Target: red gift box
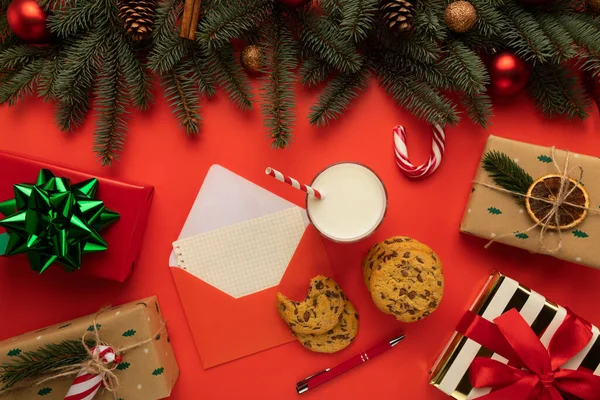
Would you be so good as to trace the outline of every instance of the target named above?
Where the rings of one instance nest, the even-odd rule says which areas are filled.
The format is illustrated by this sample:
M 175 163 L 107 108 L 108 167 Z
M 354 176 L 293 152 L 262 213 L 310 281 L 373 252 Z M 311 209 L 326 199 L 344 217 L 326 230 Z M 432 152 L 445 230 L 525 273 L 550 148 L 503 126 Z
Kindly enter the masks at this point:
M 116 281 L 123 282 L 129 277 L 132 272 L 135 260 L 139 252 L 154 190 L 153 186 L 146 186 L 121 182 L 105 178 L 96 177 L 99 182 L 96 198 L 103 201 L 107 208 L 120 214 L 119 220 L 99 232 L 108 244 L 108 250 L 102 252 L 83 255 L 81 271 L 91 275 Z M 58 177 L 65 177 L 70 179 L 72 184 L 95 177 L 92 175 L 15 155 L 7 153 L 0 152 L 0 164 L 4 173 L 0 175 L 0 201 L 14 197 L 13 185 L 19 183 L 34 183 L 41 169 L 49 169 Z M 28 265 L 27 257 L 23 255 L 9 257 Z M 58 264 L 51 268 L 61 268 Z

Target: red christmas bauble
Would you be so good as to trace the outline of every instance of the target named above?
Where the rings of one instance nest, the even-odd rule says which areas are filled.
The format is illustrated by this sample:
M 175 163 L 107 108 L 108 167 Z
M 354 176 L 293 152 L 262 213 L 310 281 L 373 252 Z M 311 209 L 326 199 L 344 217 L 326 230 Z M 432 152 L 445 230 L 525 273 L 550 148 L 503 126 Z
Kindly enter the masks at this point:
M 289 7 L 296 8 L 302 7 L 303 6 L 311 2 L 311 0 L 277 0 L 277 2 L 278 2 Z
M 39 44 L 48 42 L 50 38 L 51 34 L 46 24 L 47 14 L 40 6 L 36 0 L 13 0 L 9 5 L 7 9 L 7 18 L 9 26 L 14 34 L 26 42 Z
M 526 84 L 530 75 L 530 71 L 528 66 L 514 54 L 509 52 L 502 52 L 494 55 L 489 65 L 490 79 L 491 77 L 490 85 L 493 92 L 500 95 L 512 95 L 522 90 Z

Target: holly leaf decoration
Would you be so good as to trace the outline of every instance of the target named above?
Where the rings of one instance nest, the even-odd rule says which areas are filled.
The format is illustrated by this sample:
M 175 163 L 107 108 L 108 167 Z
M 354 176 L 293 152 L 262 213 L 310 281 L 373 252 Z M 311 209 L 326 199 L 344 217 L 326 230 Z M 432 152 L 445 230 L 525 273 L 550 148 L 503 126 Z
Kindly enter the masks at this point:
M 133 329 L 130 329 L 126 331 L 121 335 L 124 337 L 133 337 L 136 333 L 137 332 Z
M 156 369 L 152 372 L 152 375 L 156 376 L 161 375 L 163 374 L 164 370 L 164 369 L 165 368 L 161 367 Z
M 52 392 L 52 388 L 48 387 L 44 387 L 38 391 L 38 396 L 45 396 L 51 393 Z
M 589 236 L 586 232 L 579 230 L 575 230 L 571 233 L 577 238 L 588 238 Z
M 493 207 L 489 207 L 488 210 L 489 213 L 494 215 L 498 215 L 503 213 L 502 212 L 500 209 Z
M 522 232 L 517 232 L 516 234 L 515 232 L 515 237 L 519 239 L 528 239 L 529 237 L 526 233 Z
M 87 330 L 90 332 L 93 332 L 94 330 L 94 325 L 90 325 Z M 101 324 L 96 324 L 96 330 L 100 330 L 101 326 Z
M 552 158 L 546 155 L 541 155 L 537 157 L 539 161 L 545 163 L 549 163 L 553 161 Z
M 18 356 L 21 354 L 22 350 L 18 348 L 16 348 L 11 350 L 6 354 L 11 357 Z
M 116 369 L 121 371 L 129 368 L 131 364 L 128 362 L 120 362 L 116 367 Z

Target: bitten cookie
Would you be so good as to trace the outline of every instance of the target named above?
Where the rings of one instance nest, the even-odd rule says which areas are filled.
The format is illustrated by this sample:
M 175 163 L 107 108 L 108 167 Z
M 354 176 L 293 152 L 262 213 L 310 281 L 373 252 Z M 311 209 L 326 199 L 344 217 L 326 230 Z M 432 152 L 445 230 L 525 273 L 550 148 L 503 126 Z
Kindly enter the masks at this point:
M 296 334 L 297 338 L 303 346 L 312 351 L 323 353 L 334 353 L 343 349 L 350 345 L 354 340 L 358 332 L 358 322 L 359 316 L 353 305 L 347 299 L 345 309 L 341 316 L 339 323 L 333 329 L 321 334 Z
M 440 260 L 430 252 L 419 250 L 405 250 L 397 257 L 379 264 L 373 269 L 370 279 L 370 286 L 372 298 L 376 306 L 385 313 L 394 315 L 400 322 L 414 322 L 430 315 L 438 306 L 443 296 L 444 280 Z
M 389 260 L 397 258 L 406 250 L 418 250 L 431 253 L 436 260 L 437 256 L 430 247 L 412 238 L 403 236 L 396 236 L 388 239 L 373 246 L 363 261 L 363 274 L 366 286 L 370 291 L 370 278 L 374 267 L 380 263 L 389 261 Z
M 339 323 L 341 314 L 344 310 L 346 303 L 345 295 L 336 282 L 329 278 L 319 275 L 311 280 L 307 296 L 304 301 L 298 302 L 289 299 L 281 293 L 277 293 L 277 304 L 279 313 L 281 317 L 288 325 L 293 332 L 300 334 L 317 334 L 324 333 L 332 329 Z

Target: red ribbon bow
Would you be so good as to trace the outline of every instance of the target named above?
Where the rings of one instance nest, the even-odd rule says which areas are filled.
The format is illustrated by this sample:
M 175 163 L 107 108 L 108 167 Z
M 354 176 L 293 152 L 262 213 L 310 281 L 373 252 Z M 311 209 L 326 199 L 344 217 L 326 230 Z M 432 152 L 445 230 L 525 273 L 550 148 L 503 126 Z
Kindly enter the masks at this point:
M 583 400 L 600 400 L 600 376 L 596 376 L 589 370 L 570 370 L 561 368 L 565 363 L 579 353 L 592 339 L 591 324 L 568 311 L 567 316 L 552 338 L 547 350 L 531 328 L 516 309 L 511 309 L 491 322 L 471 312 L 467 313 L 459 325 L 458 331 L 474 341 L 508 359 L 510 365 L 485 357 L 476 357 L 470 367 L 470 376 L 472 385 L 477 388 L 491 387 L 496 390 L 480 398 L 487 400 L 563 400 L 565 395 L 571 395 Z

